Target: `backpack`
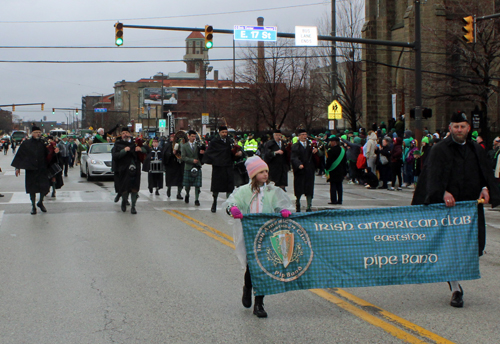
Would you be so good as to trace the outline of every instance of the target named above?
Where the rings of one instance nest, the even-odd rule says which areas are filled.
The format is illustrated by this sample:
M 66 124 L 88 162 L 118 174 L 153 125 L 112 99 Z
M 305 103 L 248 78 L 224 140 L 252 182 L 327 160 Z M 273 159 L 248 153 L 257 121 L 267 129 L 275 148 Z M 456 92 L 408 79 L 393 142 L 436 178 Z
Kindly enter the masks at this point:
M 359 169 L 363 169 L 367 167 L 366 158 L 363 152 L 363 148 L 361 148 L 360 153 L 358 156 L 356 164 L 356 167 Z

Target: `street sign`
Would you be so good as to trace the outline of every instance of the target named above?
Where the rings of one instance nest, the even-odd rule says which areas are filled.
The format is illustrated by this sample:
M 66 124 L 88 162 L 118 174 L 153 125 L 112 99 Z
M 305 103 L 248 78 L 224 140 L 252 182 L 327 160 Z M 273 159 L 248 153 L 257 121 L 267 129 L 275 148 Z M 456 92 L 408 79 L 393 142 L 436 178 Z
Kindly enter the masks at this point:
M 298 46 L 317 46 L 318 44 L 318 32 L 317 27 L 309 26 L 296 26 L 295 29 L 295 45 Z
M 202 117 L 201 124 L 205 124 L 203 125 L 209 124 L 209 113 L 202 113 Z
M 142 132 L 142 123 L 136 123 L 135 126 L 135 131 L 138 133 Z
M 159 128 L 166 128 L 166 119 L 159 119 L 158 124 L 159 124 Z
M 334 100 L 328 107 L 328 119 L 342 119 L 342 107 L 338 101 L 336 100 Z
M 105 113 L 107 112 L 107 108 L 94 108 L 94 112 L 97 113 Z
M 273 42 L 277 41 L 277 27 L 273 26 L 256 26 L 234 25 L 234 40 L 259 41 L 269 41 Z

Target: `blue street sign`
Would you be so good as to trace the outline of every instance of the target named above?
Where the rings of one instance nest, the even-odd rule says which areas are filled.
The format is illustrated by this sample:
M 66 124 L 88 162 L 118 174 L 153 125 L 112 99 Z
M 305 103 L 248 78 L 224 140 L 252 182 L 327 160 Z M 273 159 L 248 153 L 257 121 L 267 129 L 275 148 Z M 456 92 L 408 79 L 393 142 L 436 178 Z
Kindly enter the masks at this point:
M 234 25 L 234 40 L 260 41 L 270 41 L 275 42 L 277 39 L 277 27 L 271 26 L 254 26 Z
M 97 113 L 105 113 L 107 112 L 107 108 L 94 108 L 94 112 Z

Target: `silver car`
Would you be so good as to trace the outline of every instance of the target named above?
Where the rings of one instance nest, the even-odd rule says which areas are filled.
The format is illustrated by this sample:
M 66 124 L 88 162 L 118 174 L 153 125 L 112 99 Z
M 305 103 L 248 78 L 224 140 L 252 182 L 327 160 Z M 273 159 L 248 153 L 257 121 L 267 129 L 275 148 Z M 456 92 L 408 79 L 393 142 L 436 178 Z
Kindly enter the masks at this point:
M 80 169 L 80 173 L 81 177 L 87 177 L 87 180 L 90 181 L 95 177 L 113 176 L 112 165 L 112 156 L 111 152 L 114 145 L 114 143 L 96 143 L 91 145 L 88 153 L 82 152 Z

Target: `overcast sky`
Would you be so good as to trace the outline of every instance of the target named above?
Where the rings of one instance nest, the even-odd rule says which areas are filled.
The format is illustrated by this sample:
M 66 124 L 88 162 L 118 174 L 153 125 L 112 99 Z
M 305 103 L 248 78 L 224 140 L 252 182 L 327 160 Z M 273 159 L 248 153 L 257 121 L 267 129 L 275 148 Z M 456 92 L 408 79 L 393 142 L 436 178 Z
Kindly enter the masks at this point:
M 124 29 L 124 44 L 121 48 L 114 45 L 114 23 L 118 21 L 131 25 L 195 27 L 203 28 L 207 23 L 221 29 L 232 29 L 234 25 L 256 25 L 256 17 L 265 17 L 265 26 L 277 26 L 280 32 L 293 32 L 296 25 L 315 26 L 331 12 L 331 1 L 311 0 L 273 0 L 234 1 L 220 0 L 204 1 L 198 0 L 176 1 L 152 0 L 143 2 L 128 0 L 113 1 L 105 0 L 69 0 L 63 1 L 57 0 L 2 0 L 0 19 L 0 71 L 1 81 L 0 104 L 44 102 L 46 107 L 43 113 L 39 106 L 17 107 L 14 114 L 25 120 L 40 120 L 44 115 L 49 120 L 66 120 L 65 113 L 59 112 L 52 116 L 52 107 L 81 107 L 81 96 L 113 93 L 114 82 L 121 80 L 134 81 L 152 76 L 158 72 L 177 72 L 185 69 L 185 62 L 130 63 L 86 63 L 74 64 L 52 63 L 16 63 L 3 61 L 41 61 L 156 60 L 181 60 L 185 52 L 185 39 L 190 32 Z M 232 35 L 214 34 L 214 47 L 209 54 L 210 59 L 232 59 Z M 211 65 L 220 72 L 220 78 L 231 78 L 230 71 L 233 62 L 212 61 Z M 33 49 L 5 48 L 13 46 L 110 47 L 110 49 Z M 123 49 L 127 47 L 173 47 L 169 49 Z

